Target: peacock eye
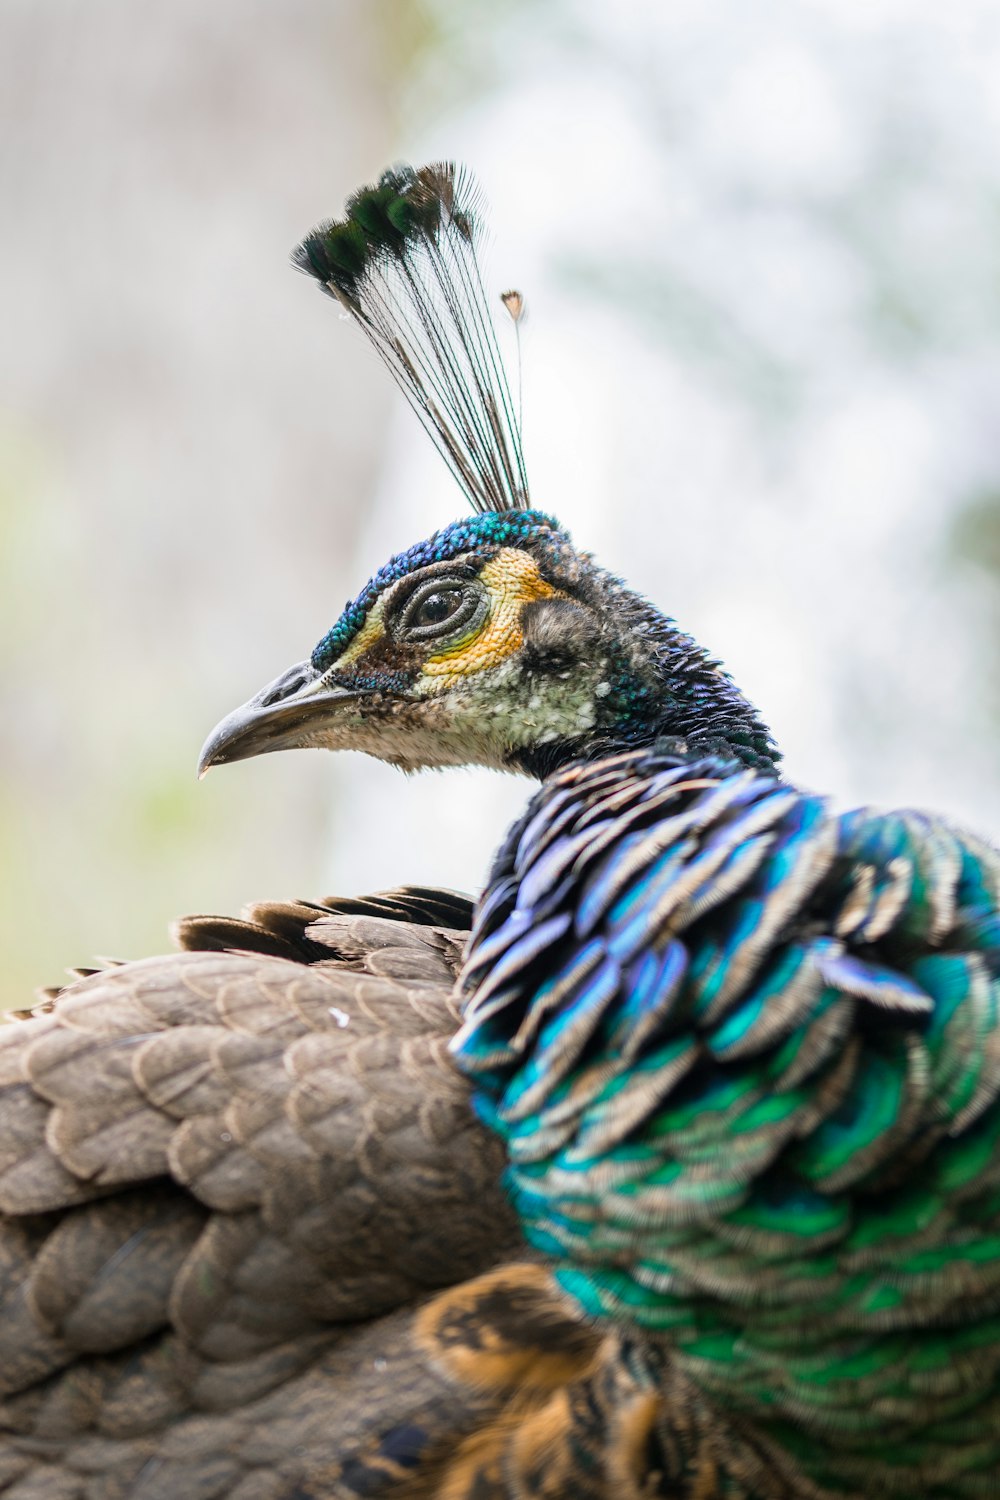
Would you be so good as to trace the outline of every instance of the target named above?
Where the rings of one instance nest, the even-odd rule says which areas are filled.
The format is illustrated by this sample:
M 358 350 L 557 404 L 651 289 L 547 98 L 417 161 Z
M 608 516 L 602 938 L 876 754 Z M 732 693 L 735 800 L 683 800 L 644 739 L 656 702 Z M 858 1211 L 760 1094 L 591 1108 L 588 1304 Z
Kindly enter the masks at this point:
M 409 623 L 416 626 L 437 625 L 447 620 L 460 608 L 461 596 L 455 591 L 437 591 L 426 596 L 412 613 Z
M 472 630 L 485 618 L 488 601 L 482 587 L 475 580 L 439 578 L 428 580 L 413 590 L 404 600 L 393 627 L 393 634 L 402 641 L 421 642 Z

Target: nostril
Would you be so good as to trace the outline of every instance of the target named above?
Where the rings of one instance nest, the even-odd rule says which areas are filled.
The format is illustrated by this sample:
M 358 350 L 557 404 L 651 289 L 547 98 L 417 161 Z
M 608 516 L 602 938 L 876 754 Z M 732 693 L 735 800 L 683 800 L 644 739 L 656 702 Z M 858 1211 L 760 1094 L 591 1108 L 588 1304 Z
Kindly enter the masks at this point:
M 264 692 L 259 701 L 259 706 L 265 708 L 273 705 L 292 695 L 304 686 L 312 674 L 306 671 L 304 667 L 297 667 L 275 682 Z

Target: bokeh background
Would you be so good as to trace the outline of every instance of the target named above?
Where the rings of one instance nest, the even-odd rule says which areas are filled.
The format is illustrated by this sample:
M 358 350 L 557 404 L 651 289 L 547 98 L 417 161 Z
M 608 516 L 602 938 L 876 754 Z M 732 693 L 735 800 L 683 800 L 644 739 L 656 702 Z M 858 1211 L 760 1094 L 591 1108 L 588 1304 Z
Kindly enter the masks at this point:
M 164 948 L 169 917 L 190 910 L 234 911 L 246 900 L 429 880 L 473 890 L 526 784 L 469 772 L 409 779 L 373 762 L 312 752 L 265 758 L 194 781 L 196 751 L 216 719 L 309 649 L 384 557 L 458 515 L 462 499 L 358 333 L 284 265 L 291 244 L 390 160 L 458 157 L 475 166 L 493 208 L 490 283 L 525 290 L 524 385 L 526 444 L 534 498 L 721 655 L 776 729 L 791 777 L 850 801 L 923 803 L 996 837 L 1000 820 L 1000 11 L 991 0 L 264 0 L 0 0 L 0 1006 L 30 1004 L 31 989 L 96 953 L 132 957 Z

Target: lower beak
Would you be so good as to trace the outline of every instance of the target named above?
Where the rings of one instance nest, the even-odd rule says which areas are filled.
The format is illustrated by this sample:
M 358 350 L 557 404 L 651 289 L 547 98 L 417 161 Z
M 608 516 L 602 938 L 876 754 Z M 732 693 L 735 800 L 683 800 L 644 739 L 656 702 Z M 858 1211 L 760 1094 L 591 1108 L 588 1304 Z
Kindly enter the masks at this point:
M 198 763 L 199 778 L 214 766 L 272 752 L 317 743 L 324 730 L 328 730 L 340 706 L 355 702 L 360 694 L 349 690 L 324 684 L 322 675 L 307 660 L 286 671 L 245 704 L 231 713 L 218 724 L 205 742 Z

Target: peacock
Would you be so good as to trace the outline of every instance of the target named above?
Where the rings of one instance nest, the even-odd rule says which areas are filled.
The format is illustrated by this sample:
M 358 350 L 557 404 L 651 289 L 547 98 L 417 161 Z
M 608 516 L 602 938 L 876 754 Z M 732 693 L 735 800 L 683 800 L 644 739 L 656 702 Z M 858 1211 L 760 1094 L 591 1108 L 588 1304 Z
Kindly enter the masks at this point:
M 770 729 L 713 656 L 591 557 L 529 494 L 517 413 L 479 268 L 482 202 L 464 170 L 393 168 L 302 241 L 294 260 L 364 330 L 463 488 L 472 513 L 390 559 L 342 611 L 313 651 L 221 722 L 203 747 L 200 770 L 298 745 L 361 749 L 405 770 L 473 764 L 522 773 L 539 786 L 502 841 L 478 902 L 419 887 L 356 898 L 257 904 L 240 919 L 194 916 L 177 925 L 181 953 L 86 973 L 0 1036 L 0 1491 L 9 1497 L 277 1500 L 395 1495 L 441 1500 L 686 1497 L 690 1500 L 965 1500 L 1000 1496 L 1000 857 L 988 843 L 919 812 L 838 811 L 784 778 Z M 524 300 L 511 291 L 502 300 L 516 323 Z

